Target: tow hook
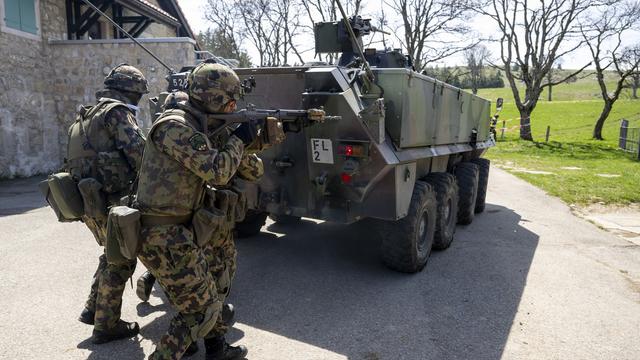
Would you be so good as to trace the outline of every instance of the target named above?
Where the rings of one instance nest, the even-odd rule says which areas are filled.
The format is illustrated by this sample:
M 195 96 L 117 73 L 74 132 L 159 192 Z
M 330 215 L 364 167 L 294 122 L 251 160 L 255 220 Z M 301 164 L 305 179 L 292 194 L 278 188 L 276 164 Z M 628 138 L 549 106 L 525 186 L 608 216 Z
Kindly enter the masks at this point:
M 322 197 L 325 195 L 327 183 L 327 178 L 328 176 L 326 171 L 321 173 L 321 175 L 316 177 L 314 181 L 316 196 L 317 197 Z

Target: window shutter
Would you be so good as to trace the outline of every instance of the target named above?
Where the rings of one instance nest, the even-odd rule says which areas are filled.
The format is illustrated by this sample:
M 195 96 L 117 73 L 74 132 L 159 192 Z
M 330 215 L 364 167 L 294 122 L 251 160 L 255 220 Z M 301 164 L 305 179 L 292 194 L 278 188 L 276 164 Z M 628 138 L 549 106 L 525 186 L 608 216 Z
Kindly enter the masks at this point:
M 21 30 L 30 33 L 37 34 L 38 29 L 36 23 L 35 0 L 20 0 L 20 18 Z
M 21 30 L 20 22 L 21 24 L 20 17 L 20 4 L 22 0 L 3 0 L 5 7 L 5 22 L 6 26 L 11 28 Z

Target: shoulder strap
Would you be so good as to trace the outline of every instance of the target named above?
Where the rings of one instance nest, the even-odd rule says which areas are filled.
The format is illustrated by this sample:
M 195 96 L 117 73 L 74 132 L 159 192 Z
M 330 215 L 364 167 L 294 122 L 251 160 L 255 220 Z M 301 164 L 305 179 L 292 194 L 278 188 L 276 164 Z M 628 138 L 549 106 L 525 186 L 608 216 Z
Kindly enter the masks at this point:
M 79 117 L 78 117 L 80 132 L 90 149 L 97 155 L 97 151 L 91 142 L 85 128 L 85 122 L 93 120 L 97 115 L 102 120 L 113 109 L 121 106 L 129 110 L 125 103 L 121 102 L 121 101 L 109 98 L 101 98 L 96 105 L 86 108 L 83 107 L 79 112 Z
M 153 123 L 151 128 L 147 136 L 150 138 L 155 130 L 157 129 L 159 125 L 172 120 L 186 125 L 192 127 L 185 118 L 185 113 L 181 110 L 172 109 L 171 111 L 167 113 L 162 115 Z

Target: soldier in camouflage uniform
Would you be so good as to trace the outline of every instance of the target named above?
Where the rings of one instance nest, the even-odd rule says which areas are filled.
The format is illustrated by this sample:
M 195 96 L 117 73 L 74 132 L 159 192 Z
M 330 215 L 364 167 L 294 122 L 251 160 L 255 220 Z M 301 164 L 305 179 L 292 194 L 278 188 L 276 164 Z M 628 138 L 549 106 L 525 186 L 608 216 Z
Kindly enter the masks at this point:
M 232 70 L 219 64 L 203 63 L 194 69 L 189 77 L 189 102 L 178 102 L 177 107 L 165 110 L 150 131 L 140 172 L 137 197 L 138 207 L 142 213 L 142 245 L 139 258 L 158 280 L 178 314 L 172 319 L 167 333 L 162 338 L 150 359 L 179 359 L 191 343 L 209 334 L 218 319 L 222 305 L 215 278 L 210 271 L 204 250 L 197 245 L 191 222 L 194 212 L 201 206 L 206 184 L 225 185 L 232 178 L 242 161 L 245 147 L 255 140 L 257 133 L 255 125 L 247 123 L 237 128 L 223 145 L 215 149 L 206 135 L 210 114 L 232 112 L 240 93 L 240 81 Z M 238 359 L 246 356 L 246 348 L 229 346 L 226 342 L 212 344 L 206 341 L 207 359 Z
M 77 120 L 69 129 L 69 144 L 66 164 L 69 172 L 78 181 L 85 178 L 95 178 L 102 186 L 101 192 L 105 198 L 107 207 L 117 204 L 121 197 L 128 194 L 142 160 L 145 139 L 137 125 L 134 112 L 141 97 L 148 92 L 147 81 L 141 72 L 134 67 L 122 63 L 113 69 L 104 79 L 105 89 L 96 92 L 97 105 L 90 107 L 83 107 Z M 123 265 L 108 264 L 104 253 L 99 259 L 99 264 L 94 276 L 89 297 L 79 318 L 82 323 L 94 325 L 92 341 L 96 343 L 103 343 L 122 338 L 135 336 L 139 331 L 139 324 L 125 322 L 120 319 L 123 292 L 126 283 L 135 270 L 136 261 Z M 106 242 L 106 215 L 93 218 L 85 215 L 81 218 L 93 234 L 99 245 L 104 246 Z
M 235 275 L 237 254 L 234 236 L 235 221 L 224 221 L 221 225 L 217 234 L 202 247 L 211 272 L 215 277 L 219 295 L 224 302 L 230 292 L 232 282 Z M 265 172 L 262 161 L 254 152 L 251 145 L 246 150 L 236 174 L 231 182 L 231 186 L 221 187 L 222 191 L 233 191 L 241 197 L 243 196 L 236 183 L 245 181 L 254 182 L 258 181 Z M 205 345 L 208 345 L 208 352 L 213 352 L 214 348 L 220 349 L 226 347 L 224 338 L 232 321 L 234 311 L 232 304 L 225 304 L 226 315 L 219 318 L 211 332 L 205 338 Z M 215 144 L 223 143 L 230 136 L 230 132 L 226 129 L 210 140 Z M 216 124 L 215 120 L 209 123 L 213 129 L 223 125 L 223 123 Z

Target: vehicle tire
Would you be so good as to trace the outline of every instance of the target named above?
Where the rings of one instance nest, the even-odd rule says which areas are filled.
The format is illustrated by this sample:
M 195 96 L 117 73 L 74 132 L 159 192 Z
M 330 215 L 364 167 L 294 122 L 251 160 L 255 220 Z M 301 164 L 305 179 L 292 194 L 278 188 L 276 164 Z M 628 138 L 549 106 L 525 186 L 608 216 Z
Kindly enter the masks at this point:
M 434 238 L 436 214 L 436 199 L 435 194 L 430 185 L 422 181 L 416 181 L 413 192 L 407 216 L 397 221 L 380 221 L 380 233 L 382 238 L 381 249 L 382 261 L 390 268 L 399 272 L 412 273 L 418 272 L 424 268 L 430 255 Z
M 276 223 L 282 225 L 287 225 L 299 223 L 301 221 L 301 217 L 283 214 L 269 214 L 269 218 L 272 220 Z
M 261 229 L 265 224 L 268 213 L 252 210 L 248 210 L 243 221 L 236 224 L 235 229 L 237 232 L 237 236 L 241 238 L 253 236 L 259 233 Z
M 430 174 L 425 177 L 425 181 L 431 185 L 435 191 L 437 202 L 437 212 L 434 242 L 434 248 L 440 250 L 448 248 L 453 240 L 456 227 L 458 211 L 458 187 L 455 178 L 452 174 L 440 172 Z
M 477 158 L 470 161 L 478 166 L 479 170 L 479 175 L 478 188 L 475 209 L 475 213 L 482 213 L 485 208 L 486 195 L 488 183 L 489 174 L 490 166 L 490 160 L 483 158 Z
M 474 218 L 476 203 L 478 192 L 479 168 L 476 164 L 469 162 L 462 162 L 456 166 L 454 172 L 458 186 L 459 201 L 458 206 L 458 224 L 465 225 L 471 224 Z

